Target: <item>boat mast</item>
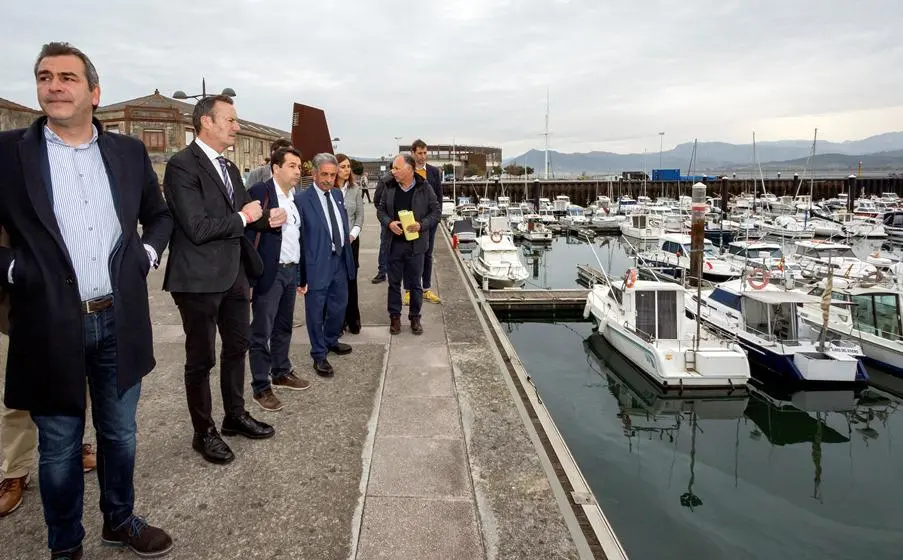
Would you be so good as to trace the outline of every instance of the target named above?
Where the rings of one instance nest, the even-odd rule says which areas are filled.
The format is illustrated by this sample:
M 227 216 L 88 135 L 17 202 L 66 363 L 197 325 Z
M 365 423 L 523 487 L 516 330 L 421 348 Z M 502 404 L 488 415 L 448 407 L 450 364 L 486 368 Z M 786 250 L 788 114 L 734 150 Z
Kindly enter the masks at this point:
M 545 167 L 544 174 L 545 176 L 545 180 L 549 180 L 549 137 L 550 133 L 549 128 L 549 90 L 547 87 L 547 108 L 545 116 L 545 130 L 544 134 L 545 140 L 544 163 Z

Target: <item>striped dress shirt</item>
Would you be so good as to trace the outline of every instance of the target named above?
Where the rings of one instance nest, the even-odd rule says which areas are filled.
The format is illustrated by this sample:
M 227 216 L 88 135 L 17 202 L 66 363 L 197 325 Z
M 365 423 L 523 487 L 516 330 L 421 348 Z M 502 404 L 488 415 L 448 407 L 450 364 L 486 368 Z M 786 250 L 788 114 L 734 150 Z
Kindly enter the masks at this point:
M 86 301 L 111 294 L 110 260 L 122 234 L 120 223 L 115 206 L 108 174 L 99 148 L 97 128 L 92 126 L 93 134 L 90 142 L 74 147 L 68 145 L 48 127 L 44 128 L 50 170 L 53 198 L 53 209 L 65 244 L 72 262 L 82 300 Z

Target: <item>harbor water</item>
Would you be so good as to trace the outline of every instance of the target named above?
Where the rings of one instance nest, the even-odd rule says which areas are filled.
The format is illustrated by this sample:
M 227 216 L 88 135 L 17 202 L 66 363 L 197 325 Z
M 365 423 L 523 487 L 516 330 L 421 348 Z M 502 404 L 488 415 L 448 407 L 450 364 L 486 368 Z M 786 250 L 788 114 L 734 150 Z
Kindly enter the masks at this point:
M 664 397 L 585 323 L 503 323 L 512 342 L 613 527 L 633 560 L 672 559 L 903 559 L 903 488 L 898 477 L 903 471 L 903 449 L 895 441 L 903 432 L 901 380 L 869 371 L 877 385 L 860 390 L 800 391 L 790 394 L 774 387 L 752 387 L 748 394 L 717 397 Z M 547 250 L 523 247 L 525 264 L 533 273 L 526 287 L 574 288 L 577 263 L 599 266 L 587 244 L 559 236 Z M 619 278 L 633 262 L 624 239 L 612 237 L 593 241 L 603 268 Z M 854 243 L 858 256 L 881 248 L 880 240 Z

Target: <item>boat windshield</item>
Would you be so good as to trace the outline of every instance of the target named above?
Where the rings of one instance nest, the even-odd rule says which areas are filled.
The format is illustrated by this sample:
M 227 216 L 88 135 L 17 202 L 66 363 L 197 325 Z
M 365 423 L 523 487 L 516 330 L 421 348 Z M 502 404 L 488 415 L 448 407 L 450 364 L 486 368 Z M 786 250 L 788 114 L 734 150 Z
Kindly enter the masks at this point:
M 842 246 L 840 247 L 826 247 L 822 248 L 818 247 L 799 247 L 797 253 L 803 255 L 820 259 L 839 258 L 857 258 L 849 246 Z
M 854 305 L 853 311 L 854 319 L 857 323 L 860 330 L 871 334 L 890 339 L 901 339 L 901 328 L 899 310 L 899 302 L 895 293 L 883 293 L 852 295 L 851 300 Z
M 568 209 L 568 214 L 574 216 L 582 216 L 584 213 L 583 209 L 578 207 L 572 207 Z
M 743 305 L 743 314 L 747 330 L 757 335 L 770 340 L 778 340 L 787 343 L 797 340 L 796 309 L 796 304 L 792 302 L 787 302 L 771 304 L 749 298 L 744 298 Z

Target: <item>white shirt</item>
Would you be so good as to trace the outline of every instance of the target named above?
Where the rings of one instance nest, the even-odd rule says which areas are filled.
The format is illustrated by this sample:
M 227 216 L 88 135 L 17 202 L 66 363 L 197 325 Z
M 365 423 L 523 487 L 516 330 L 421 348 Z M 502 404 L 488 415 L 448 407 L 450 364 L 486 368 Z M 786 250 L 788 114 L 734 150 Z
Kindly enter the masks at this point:
M 282 237 L 280 257 L 280 264 L 296 264 L 300 262 L 300 230 L 301 222 L 300 215 L 294 202 L 294 198 L 295 188 L 290 189 L 288 195 L 286 195 L 274 177 L 273 179 L 278 201 L 278 206 L 286 211 L 287 215 L 287 220 L 281 227 L 282 233 Z
M 332 196 L 328 191 L 324 191 L 314 184 L 311 188 L 315 188 L 319 200 L 325 216 L 330 235 L 330 239 L 332 239 L 332 226 L 331 221 L 329 218 L 329 208 L 332 208 L 333 213 L 336 218 L 336 222 L 340 229 L 340 238 L 344 247 L 345 243 L 345 234 L 341 215 L 338 210 L 338 203 L 333 197 L 331 203 L 327 205 L 326 196 Z M 333 251 L 337 250 L 333 245 Z
M 354 225 L 349 232 L 349 236 L 354 238 L 354 240 L 358 238 L 361 230 L 360 226 Z M 341 188 L 342 193 L 344 198 L 348 189 L 348 181 L 346 181 Z
M 225 179 L 223 176 L 222 168 L 219 162 L 218 158 L 222 156 L 222 154 L 218 153 L 212 148 L 201 140 L 201 139 L 197 137 L 193 140 L 201 149 L 211 162 L 213 166 L 225 184 Z M 247 226 L 247 218 L 243 213 L 238 212 L 244 226 Z M 233 185 L 234 190 L 235 185 Z

